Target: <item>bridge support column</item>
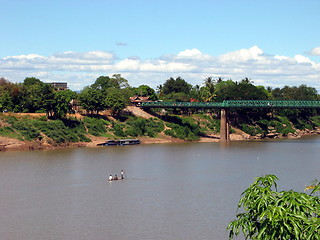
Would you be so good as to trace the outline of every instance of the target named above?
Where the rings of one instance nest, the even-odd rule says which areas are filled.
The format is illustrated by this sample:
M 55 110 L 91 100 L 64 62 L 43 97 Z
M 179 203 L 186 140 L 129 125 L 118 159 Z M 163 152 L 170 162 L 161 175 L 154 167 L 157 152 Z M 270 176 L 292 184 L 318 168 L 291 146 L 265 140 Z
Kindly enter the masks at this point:
M 220 141 L 228 141 L 230 140 L 229 135 L 229 125 L 227 121 L 227 113 L 225 109 L 221 109 L 221 113 L 220 128 Z

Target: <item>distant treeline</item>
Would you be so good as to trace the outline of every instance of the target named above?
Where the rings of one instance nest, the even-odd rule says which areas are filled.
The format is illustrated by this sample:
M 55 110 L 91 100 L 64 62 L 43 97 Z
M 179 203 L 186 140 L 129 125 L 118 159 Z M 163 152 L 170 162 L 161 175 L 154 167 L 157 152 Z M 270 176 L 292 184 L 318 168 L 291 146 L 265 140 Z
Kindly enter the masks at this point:
M 289 87 L 275 88 L 260 86 L 255 86 L 250 79 L 245 78 L 238 82 L 233 80 L 213 79 L 211 76 L 203 80 L 202 84 L 193 86 L 180 77 L 167 79 L 163 84 L 154 89 L 146 85 L 142 85 L 138 87 L 131 87 L 126 79 L 119 74 L 116 74 L 111 77 L 107 76 L 99 76 L 92 85 L 86 87 L 78 93 L 70 90 L 56 91 L 52 85 L 33 77 L 26 77 L 22 83 L 12 83 L 4 78 L 0 78 L 0 110 L 12 112 L 46 112 L 48 117 L 57 118 L 61 118 L 72 111 L 71 101 L 75 100 L 82 109 L 90 113 L 99 113 L 100 110 L 110 109 L 115 116 L 130 103 L 129 98 L 133 96 L 147 96 L 152 100 L 175 101 L 184 101 L 219 102 L 225 100 L 320 100 L 319 94 L 315 88 L 304 85 Z M 310 110 L 308 113 L 313 114 L 318 112 Z

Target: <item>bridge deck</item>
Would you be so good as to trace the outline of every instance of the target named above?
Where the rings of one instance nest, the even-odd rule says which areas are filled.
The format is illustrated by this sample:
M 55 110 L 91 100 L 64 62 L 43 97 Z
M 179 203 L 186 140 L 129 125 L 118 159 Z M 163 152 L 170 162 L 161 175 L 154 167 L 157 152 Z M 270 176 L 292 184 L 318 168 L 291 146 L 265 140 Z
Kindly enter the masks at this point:
M 222 102 L 147 102 L 141 103 L 141 107 L 146 108 L 320 108 L 320 101 L 301 101 L 279 100 L 226 100 Z

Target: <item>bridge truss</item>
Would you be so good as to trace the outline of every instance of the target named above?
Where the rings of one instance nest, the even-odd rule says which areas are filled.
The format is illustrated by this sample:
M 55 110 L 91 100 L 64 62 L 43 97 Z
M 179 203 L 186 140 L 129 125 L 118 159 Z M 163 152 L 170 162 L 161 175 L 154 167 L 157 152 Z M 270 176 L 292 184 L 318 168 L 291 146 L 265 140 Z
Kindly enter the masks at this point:
M 222 109 L 229 108 L 320 108 L 320 101 L 303 101 L 281 100 L 225 100 L 222 102 L 145 102 L 141 103 L 141 108 L 224 108 Z

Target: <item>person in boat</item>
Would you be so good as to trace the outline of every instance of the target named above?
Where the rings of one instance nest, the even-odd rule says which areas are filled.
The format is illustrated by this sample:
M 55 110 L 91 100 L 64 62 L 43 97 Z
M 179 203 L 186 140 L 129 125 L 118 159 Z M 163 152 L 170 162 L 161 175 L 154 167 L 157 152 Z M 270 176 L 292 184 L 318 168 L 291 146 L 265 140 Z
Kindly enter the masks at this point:
M 123 170 L 121 170 L 121 179 L 125 179 L 124 178 L 125 171 Z
M 109 177 L 109 181 L 112 181 L 113 180 L 113 176 L 111 174 Z
M 113 180 L 118 180 L 118 178 L 116 174 Z

